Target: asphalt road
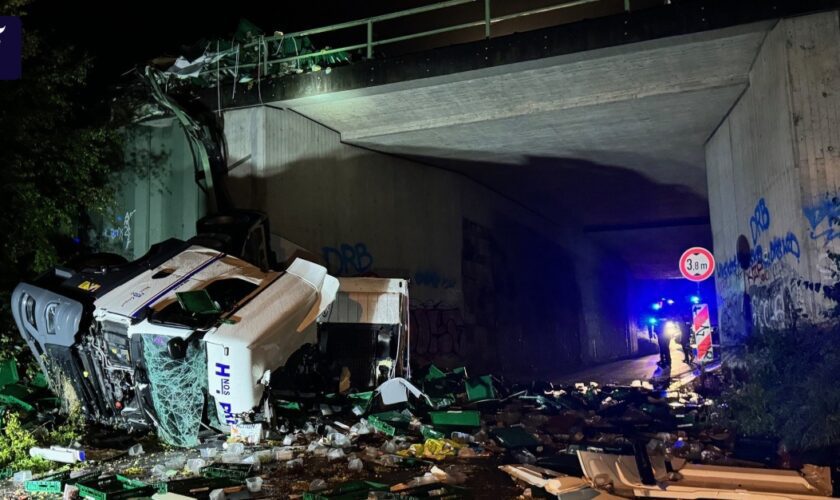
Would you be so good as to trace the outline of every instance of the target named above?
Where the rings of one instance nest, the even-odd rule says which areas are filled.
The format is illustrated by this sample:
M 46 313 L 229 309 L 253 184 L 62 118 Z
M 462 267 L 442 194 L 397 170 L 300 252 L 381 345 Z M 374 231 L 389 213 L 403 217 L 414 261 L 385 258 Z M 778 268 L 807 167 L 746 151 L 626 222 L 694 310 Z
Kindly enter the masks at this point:
M 684 363 L 682 350 L 676 342 L 672 341 L 670 345 L 672 362 L 671 370 L 663 370 L 655 364 L 660 360 L 658 354 L 603 364 L 553 378 L 552 382 L 559 384 L 570 384 L 578 382 L 596 382 L 602 385 L 607 384 L 628 385 L 635 380 L 648 381 L 652 379 L 681 378 L 692 376 L 694 368 Z

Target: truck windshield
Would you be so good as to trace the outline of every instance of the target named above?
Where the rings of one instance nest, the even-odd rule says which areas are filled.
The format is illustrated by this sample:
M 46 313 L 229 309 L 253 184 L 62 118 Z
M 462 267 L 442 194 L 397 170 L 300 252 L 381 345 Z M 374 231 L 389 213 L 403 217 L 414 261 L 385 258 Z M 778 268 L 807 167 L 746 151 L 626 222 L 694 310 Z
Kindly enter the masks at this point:
M 210 298 L 218 307 L 218 312 L 206 313 L 196 313 L 186 310 L 179 301 L 172 302 L 159 311 L 153 313 L 148 320 L 153 323 L 181 326 L 196 329 L 208 328 L 214 324 L 220 316 L 233 310 L 235 306 L 256 289 L 259 285 L 237 278 L 225 278 L 227 279 L 216 280 L 204 287 Z

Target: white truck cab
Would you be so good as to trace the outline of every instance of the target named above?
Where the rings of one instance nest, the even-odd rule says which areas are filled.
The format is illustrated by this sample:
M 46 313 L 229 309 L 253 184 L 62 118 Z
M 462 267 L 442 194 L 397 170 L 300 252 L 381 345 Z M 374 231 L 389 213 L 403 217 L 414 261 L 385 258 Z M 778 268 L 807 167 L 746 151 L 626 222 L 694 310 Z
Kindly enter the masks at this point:
M 169 239 L 135 262 L 83 271 L 58 268 L 32 283 L 20 283 L 12 295 L 12 309 L 18 327 L 56 392 L 69 405 L 77 405 L 88 419 L 128 430 L 157 428 L 164 440 L 184 445 L 194 444 L 201 421 L 223 428 L 240 421 L 240 415 L 259 410 L 268 374 L 284 364 L 289 355 L 308 340 L 304 333 L 334 300 L 340 284 L 323 266 L 297 258 L 285 271 L 266 271 L 222 251 Z

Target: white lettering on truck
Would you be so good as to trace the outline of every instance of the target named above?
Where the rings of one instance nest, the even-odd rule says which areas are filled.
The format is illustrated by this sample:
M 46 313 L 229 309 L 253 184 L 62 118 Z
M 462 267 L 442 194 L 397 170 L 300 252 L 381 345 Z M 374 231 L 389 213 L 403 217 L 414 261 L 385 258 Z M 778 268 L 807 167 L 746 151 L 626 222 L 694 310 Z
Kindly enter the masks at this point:
M 229 396 L 231 385 L 230 381 L 231 377 L 230 370 L 230 365 L 223 364 L 218 362 L 214 364 L 216 368 L 215 375 L 219 376 L 219 387 L 215 392 L 220 396 Z M 225 424 L 235 424 L 238 422 L 232 412 L 231 404 L 220 400 L 220 398 L 216 398 L 224 415 L 225 419 Z

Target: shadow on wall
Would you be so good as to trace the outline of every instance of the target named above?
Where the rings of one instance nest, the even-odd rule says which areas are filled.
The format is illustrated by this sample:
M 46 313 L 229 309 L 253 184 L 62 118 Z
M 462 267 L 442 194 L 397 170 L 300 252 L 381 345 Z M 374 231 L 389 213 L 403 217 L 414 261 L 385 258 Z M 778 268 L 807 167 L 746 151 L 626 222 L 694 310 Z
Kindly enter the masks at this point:
M 523 163 L 514 165 L 451 159 L 468 153 L 448 150 L 439 151 L 437 155 L 428 155 L 429 148 L 422 149 L 425 154 L 410 154 L 410 148 L 399 148 L 408 152 L 399 156 L 464 174 L 468 177 L 509 196 L 550 217 L 557 222 L 565 222 L 570 214 L 574 215 L 579 223 L 584 225 L 607 224 L 620 224 L 654 219 L 708 216 L 708 201 L 705 195 L 696 193 L 685 185 L 660 183 L 636 171 L 616 165 L 605 165 L 575 158 L 560 158 L 533 156 L 525 157 Z M 696 167 L 675 163 L 674 168 L 684 171 L 687 178 L 697 176 Z M 644 163 L 645 159 L 633 154 L 633 163 Z M 555 219 L 551 214 L 563 214 Z M 622 157 L 616 156 L 616 162 Z
M 577 223 L 599 244 L 625 261 L 634 277 L 646 279 L 673 278 L 679 276 L 676 263 L 684 250 L 693 246 L 712 247 L 712 239 L 707 198 L 689 188 L 687 184 L 696 184 L 697 169 L 690 165 L 674 164 L 673 168 L 685 173 L 686 185 L 661 183 L 638 172 L 621 166 L 606 165 L 570 158 L 527 157 L 523 165 L 509 165 L 469 162 L 412 155 L 414 159 L 438 165 L 449 170 L 461 173 L 493 189 L 504 193 L 555 222 L 562 224 Z M 627 160 L 642 165 L 647 159 L 634 154 Z M 466 153 L 442 151 L 441 156 L 458 156 Z M 703 180 L 706 174 L 702 171 L 700 175 Z
M 413 278 L 421 272 L 428 276 L 429 255 L 436 250 L 421 243 L 433 233 L 437 245 L 461 250 L 437 259 L 444 268 L 450 260 L 456 265 L 441 270 L 442 280 L 414 280 L 412 295 L 421 285 L 423 300 L 413 300 L 412 317 L 414 361 L 434 362 L 448 367 L 466 365 L 476 370 L 547 378 L 585 365 L 633 355 L 628 328 L 626 264 L 579 231 L 581 223 L 606 223 L 613 209 L 628 221 L 638 208 L 642 216 L 657 206 L 654 197 L 678 188 L 658 185 L 635 173 L 620 168 L 548 158 L 530 158 L 527 165 L 461 164 L 457 172 L 470 172 L 483 182 L 477 184 L 462 175 L 345 145 L 323 156 L 274 166 L 263 176 L 233 172 L 227 182 L 238 206 L 263 210 L 270 215 L 273 232 L 316 251 L 332 247 L 338 254 L 324 253 L 331 272 L 341 275 L 376 275 Z M 526 208 L 531 193 L 556 200 L 552 212 L 540 214 Z M 489 193 L 480 184 L 489 185 L 509 198 Z M 508 188 L 495 187 L 509 181 Z

